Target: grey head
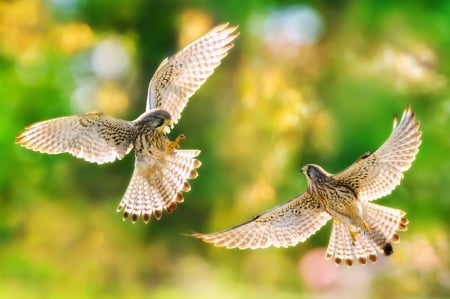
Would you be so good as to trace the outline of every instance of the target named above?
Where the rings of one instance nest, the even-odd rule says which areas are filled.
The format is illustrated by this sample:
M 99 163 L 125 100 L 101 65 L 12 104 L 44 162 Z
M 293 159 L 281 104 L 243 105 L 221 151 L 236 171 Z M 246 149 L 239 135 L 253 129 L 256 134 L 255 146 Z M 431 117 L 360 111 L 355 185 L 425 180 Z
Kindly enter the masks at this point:
M 159 129 L 164 130 L 165 126 L 171 125 L 171 117 L 170 113 L 163 109 L 154 109 L 144 113 L 137 118 L 134 122 L 135 127 L 138 131 L 145 130 L 145 131 L 149 129 L 152 130 Z
M 326 172 L 323 168 L 317 165 L 313 164 L 308 164 L 301 168 L 301 172 L 303 172 L 307 178 L 309 183 L 312 182 L 317 183 L 324 182 L 330 180 L 331 176 L 330 174 Z

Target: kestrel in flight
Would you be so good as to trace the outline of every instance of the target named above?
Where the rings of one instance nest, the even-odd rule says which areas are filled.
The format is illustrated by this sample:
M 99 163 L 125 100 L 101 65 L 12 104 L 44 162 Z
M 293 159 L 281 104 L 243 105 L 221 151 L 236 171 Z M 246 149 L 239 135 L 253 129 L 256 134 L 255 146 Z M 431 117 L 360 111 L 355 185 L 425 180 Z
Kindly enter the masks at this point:
M 130 216 L 133 224 L 141 217 L 146 224 L 150 221 L 152 215 L 159 220 L 164 210 L 171 212 L 184 200 L 181 192 L 189 192 L 190 186 L 187 180 L 197 178 L 197 169 L 202 163 L 194 158 L 199 155 L 200 150 L 177 150 L 184 135 L 178 136 L 175 141 L 170 141 L 166 135 L 172 125 L 177 123 L 185 106 L 192 95 L 208 78 L 233 46 L 232 42 L 239 34 L 236 26 L 230 26 L 226 23 L 216 27 L 188 45 L 173 56 L 166 58 L 159 66 L 149 84 L 146 106 L 146 111 L 133 121 L 117 119 L 99 112 L 95 112 L 58 118 L 36 123 L 28 127 L 16 137 L 16 142 L 22 146 L 32 150 L 50 154 L 69 153 L 90 162 L 101 164 L 123 158 L 133 147 L 135 151 L 135 167 L 130 183 L 117 209 L 124 212 L 123 216 L 124 220 Z
M 288 247 L 304 241 L 322 227 L 329 219 L 333 219 L 332 231 L 326 255 L 328 259 L 333 258 L 336 264 L 344 263 L 350 267 L 356 258 L 362 265 L 368 261 L 377 262 L 377 250 L 387 256 L 393 253 L 392 242 L 400 241 L 397 232 L 406 230 L 408 222 L 403 211 L 369 202 L 389 194 L 399 185 L 405 171 L 409 169 L 418 151 L 421 133 L 414 114 L 408 106 L 404 111 L 399 124 L 395 116 L 393 130 L 384 144 L 373 153 L 365 153 L 348 168 L 337 174 L 330 174 L 319 166 L 311 164 L 304 166 L 301 170 L 306 176 L 308 185 L 307 190 L 289 201 L 256 216 L 244 223 L 223 231 L 209 234 L 192 234 L 196 237 L 219 246 L 229 248 L 252 249 L 273 247 Z

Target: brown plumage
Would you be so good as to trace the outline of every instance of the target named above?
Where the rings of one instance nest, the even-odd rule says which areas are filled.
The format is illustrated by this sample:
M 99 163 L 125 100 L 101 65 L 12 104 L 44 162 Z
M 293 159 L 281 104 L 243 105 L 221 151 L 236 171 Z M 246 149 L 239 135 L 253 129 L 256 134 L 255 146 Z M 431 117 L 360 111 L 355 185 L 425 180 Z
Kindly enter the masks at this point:
M 307 178 L 308 186 L 306 191 L 286 203 L 262 213 L 244 223 L 220 232 L 208 234 L 192 234 L 196 237 L 219 246 L 244 249 L 249 248 L 283 247 L 292 246 L 304 241 L 322 227 L 329 219 L 333 218 L 333 227 L 327 251 L 327 258 L 333 258 L 336 263 L 351 266 L 355 259 L 362 264 L 366 264 L 368 260 L 375 263 L 377 259 L 377 251 L 387 255 L 393 254 L 392 243 L 400 241 L 397 231 L 406 230 L 408 222 L 403 211 L 374 204 L 370 201 L 389 194 L 400 182 L 403 176 L 403 172 L 409 169 L 418 151 L 421 134 L 414 112 L 408 107 L 404 110 L 400 124 L 394 117 L 394 130 L 384 144 L 373 153 L 366 153 L 346 169 L 335 175 L 328 173 L 318 165 L 309 164 L 301 169 Z
M 16 142 L 25 148 L 49 154 L 69 153 L 90 162 L 101 164 L 121 159 L 133 148 L 135 149 L 135 168 L 129 185 L 117 209 L 124 212 L 124 220 L 130 216 L 134 224 L 141 216 L 146 224 L 152 216 L 160 220 L 163 210 L 171 212 L 183 201 L 182 193 L 191 190 L 187 180 L 197 178 L 197 169 L 202 163 L 194 158 L 199 155 L 200 150 L 178 150 L 179 143 L 185 136 L 180 136 L 174 141 L 169 141 L 166 135 L 172 125 L 178 121 L 190 97 L 208 78 L 233 46 L 232 41 L 238 36 L 237 27 L 223 24 L 214 28 L 172 56 L 165 59 L 159 66 L 150 82 L 145 112 L 134 121 L 121 120 L 96 112 L 58 118 L 36 123 L 28 127 L 16 137 Z

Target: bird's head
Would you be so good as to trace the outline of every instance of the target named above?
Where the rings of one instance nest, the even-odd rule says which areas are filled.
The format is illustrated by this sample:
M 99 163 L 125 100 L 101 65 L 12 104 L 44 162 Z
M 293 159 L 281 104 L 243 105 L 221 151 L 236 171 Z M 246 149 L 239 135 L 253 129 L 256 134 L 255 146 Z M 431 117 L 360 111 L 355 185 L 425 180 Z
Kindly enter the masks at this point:
M 135 121 L 135 125 L 143 128 L 147 128 L 164 132 L 167 127 L 168 126 L 172 125 L 172 122 L 170 113 L 163 109 L 157 109 L 146 112 L 138 117 Z
M 328 180 L 330 176 L 330 174 L 326 172 L 323 168 L 317 165 L 313 164 L 308 164 L 301 168 L 301 172 L 304 173 L 307 178 L 308 182 L 322 182 Z

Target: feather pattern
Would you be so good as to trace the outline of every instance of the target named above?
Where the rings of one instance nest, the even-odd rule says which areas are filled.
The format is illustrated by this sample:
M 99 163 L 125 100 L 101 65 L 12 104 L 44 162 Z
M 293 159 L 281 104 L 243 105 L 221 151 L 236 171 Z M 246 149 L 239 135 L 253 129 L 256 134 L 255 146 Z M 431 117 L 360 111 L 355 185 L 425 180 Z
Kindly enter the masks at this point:
M 167 111 L 171 114 L 173 123 L 176 124 L 181 116 L 182 111 L 193 94 L 208 78 L 233 46 L 232 41 L 240 34 L 236 31 L 238 26 L 229 26 L 227 22 L 215 27 L 205 34 L 185 47 L 175 55 L 167 58 L 160 64 L 149 84 L 147 100 L 147 111 L 157 108 L 163 109 Z
M 135 134 L 132 122 L 124 121 L 105 115 L 102 113 L 93 112 L 81 115 L 62 117 L 36 123 L 29 126 L 15 138 L 17 143 L 26 148 L 43 153 L 52 154 L 58 154 L 66 152 L 90 162 L 101 164 L 103 163 L 112 162 L 117 159 L 122 159 L 132 148 L 132 144 Z
M 187 180 L 196 178 L 198 174 L 196 170 L 202 163 L 194 158 L 199 155 L 200 150 L 178 150 L 180 140 L 185 139 L 179 137 L 174 141 L 170 141 L 166 136 L 172 124 L 177 123 L 190 97 L 208 78 L 233 46 L 232 42 L 239 34 L 236 26 L 230 26 L 226 23 L 216 27 L 161 63 L 149 84 L 146 111 L 133 121 L 121 120 L 96 112 L 57 118 L 37 123 L 28 127 L 16 137 L 16 143 L 26 148 L 43 153 L 53 154 L 68 153 L 87 161 L 102 164 L 123 158 L 133 147 L 135 151 L 135 166 L 130 183 L 117 209 L 124 210 L 124 219 L 131 215 L 133 224 L 141 217 L 147 224 L 152 215 L 159 220 L 164 210 L 172 212 L 183 199 L 182 193 L 191 190 Z
M 171 213 L 183 199 L 182 191 L 186 192 L 189 191 L 189 186 L 188 179 L 193 179 L 197 177 L 197 173 L 196 169 L 201 165 L 200 161 L 193 159 L 201 152 L 198 150 L 176 150 L 173 154 L 167 155 L 167 158 L 160 164 L 156 164 L 151 168 L 143 168 L 138 165 L 136 165 L 129 185 L 117 209 L 118 212 L 123 210 L 125 219 L 131 216 L 132 222 L 137 222 L 141 216 L 145 223 L 148 223 L 153 215 L 156 219 L 160 219 L 164 210 Z M 141 163 L 137 158 L 137 163 Z
M 409 169 L 418 151 L 421 133 L 413 112 L 407 106 L 399 124 L 394 118 L 394 129 L 391 135 L 383 145 L 372 154 L 365 154 L 349 167 L 336 175 L 330 174 L 318 165 L 309 164 L 302 168 L 308 183 L 307 191 L 288 202 L 258 215 L 246 222 L 220 232 L 208 234 L 195 233 L 193 236 L 219 246 L 244 249 L 249 248 L 283 247 L 292 246 L 304 241 L 331 218 L 334 220 L 326 257 L 334 260 L 336 264 L 345 264 L 351 267 L 356 259 L 361 264 L 377 261 L 377 251 L 387 256 L 393 253 L 392 243 L 399 241 L 398 231 L 406 231 L 408 222 L 403 211 L 374 204 L 369 201 L 388 194 L 400 183 L 403 172 Z

